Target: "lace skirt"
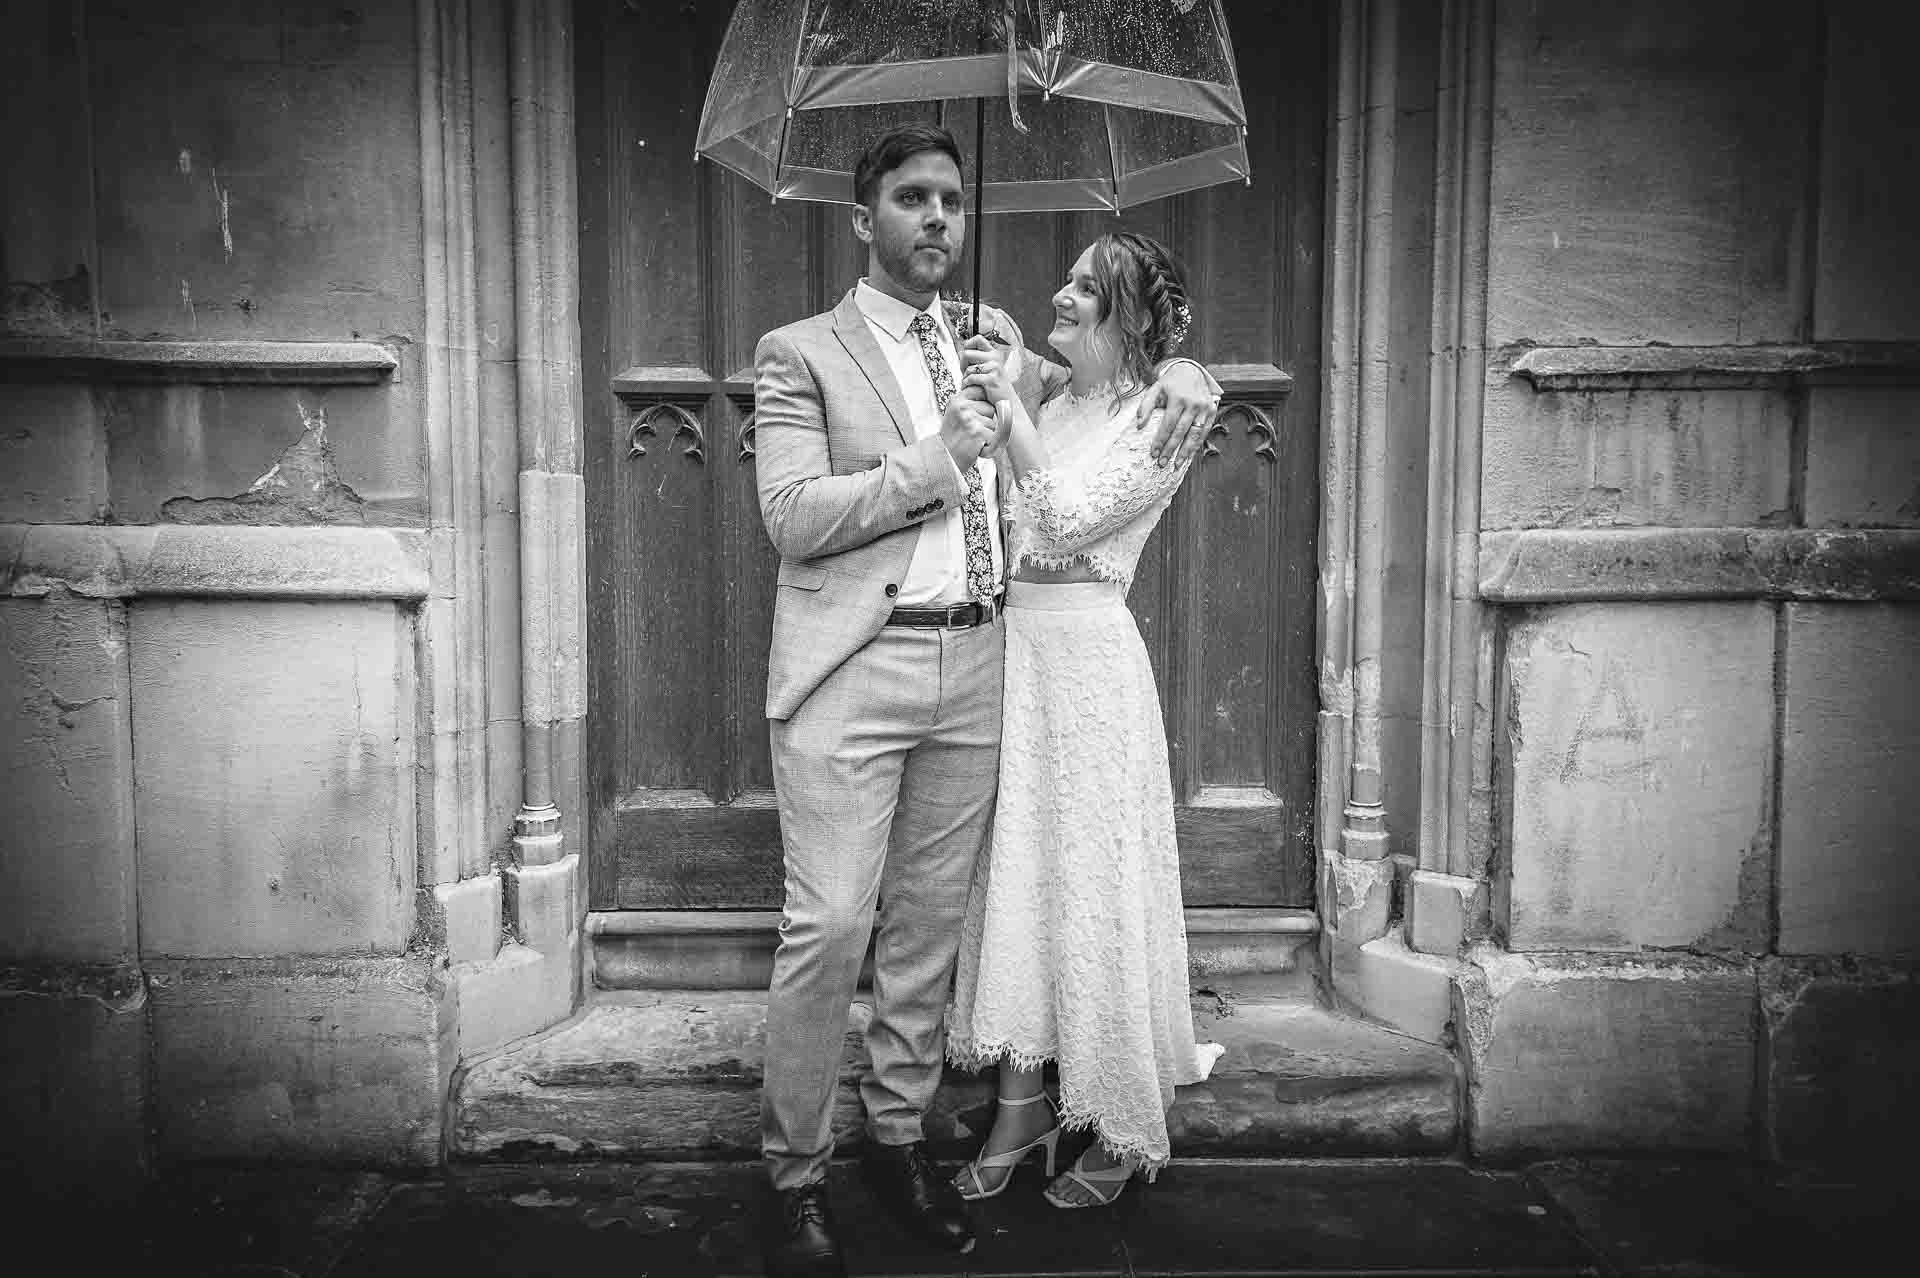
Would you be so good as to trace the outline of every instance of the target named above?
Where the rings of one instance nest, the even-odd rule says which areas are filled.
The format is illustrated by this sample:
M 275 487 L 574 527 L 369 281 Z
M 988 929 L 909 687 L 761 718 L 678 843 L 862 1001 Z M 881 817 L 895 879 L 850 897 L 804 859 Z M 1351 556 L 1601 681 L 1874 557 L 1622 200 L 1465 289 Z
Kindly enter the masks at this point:
M 1171 785 L 1161 709 L 1146 650 L 1119 586 L 1106 582 L 1047 585 L 1013 582 L 1007 599 L 1004 716 L 998 797 L 989 852 L 976 862 L 948 1021 L 948 1059 L 971 1070 L 1002 1061 L 1022 1067 L 1057 1061 L 1063 1126 L 1094 1129 L 1110 1153 L 1156 1171 L 1171 1155 L 1164 1114 L 1177 1086 L 1204 1080 L 1222 1048 L 1194 1042 Z

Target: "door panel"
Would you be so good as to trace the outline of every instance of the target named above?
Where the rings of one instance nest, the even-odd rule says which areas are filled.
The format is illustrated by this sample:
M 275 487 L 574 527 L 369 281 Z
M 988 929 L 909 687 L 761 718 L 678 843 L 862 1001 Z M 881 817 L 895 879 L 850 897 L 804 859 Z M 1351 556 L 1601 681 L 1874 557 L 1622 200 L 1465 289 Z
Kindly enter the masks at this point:
M 834 304 L 865 268 L 844 207 L 778 202 L 726 171 L 689 159 L 706 79 L 731 6 L 721 0 L 658 7 L 584 0 L 577 7 L 583 335 L 588 393 L 590 898 L 594 909 L 778 907 L 783 885 L 762 705 L 776 561 L 758 517 L 753 485 L 752 350 L 761 332 Z M 1131 598 L 1159 679 L 1172 754 L 1188 905 L 1310 905 L 1313 893 L 1314 655 L 1322 165 L 1328 32 L 1321 4 L 1229 4 L 1249 107 L 1253 186 L 1216 188 L 1142 206 L 1116 218 L 1095 214 L 994 216 L 986 226 L 983 294 L 1014 313 L 1034 346 L 1046 331 L 1050 294 L 1089 239 L 1116 224 L 1164 239 L 1185 262 L 1197 307 L 1188 349 L 1205 359 L 1228 390 L 1220 425 L 1147 550 Z

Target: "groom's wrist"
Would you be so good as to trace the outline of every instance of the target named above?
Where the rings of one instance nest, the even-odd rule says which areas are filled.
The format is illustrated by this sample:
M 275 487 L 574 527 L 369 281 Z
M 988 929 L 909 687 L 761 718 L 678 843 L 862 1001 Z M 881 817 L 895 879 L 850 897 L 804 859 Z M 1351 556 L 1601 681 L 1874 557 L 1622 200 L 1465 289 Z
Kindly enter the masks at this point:
M 1199 372 L 1206 382 L 1210 392 L 1216 396 L 1222 393 L 1221 386 L 1202 362 L 1194 357 L 1186 355 L 1180 355 L 1167 358 L 1156 365 L 1153 371 L 1156 380 L 1163 379 L 1174 366 L 1183 363 L 1192 364 Z

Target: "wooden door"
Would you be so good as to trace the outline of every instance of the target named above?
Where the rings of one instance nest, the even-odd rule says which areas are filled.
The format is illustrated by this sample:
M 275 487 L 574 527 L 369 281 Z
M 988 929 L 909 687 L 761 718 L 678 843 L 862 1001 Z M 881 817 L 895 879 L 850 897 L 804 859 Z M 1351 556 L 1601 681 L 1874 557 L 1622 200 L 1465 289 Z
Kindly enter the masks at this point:
M 844 207 L 777 202 L 730 173 L 690 159 L 704 88 L 731 6 L 723 0 L 661 5 L 579 0 L 578 114 L 588 522 L 590 898 L 593 909 L 777 908 L 783 875 L 762 704 L 776 560 L 757 513 L 753 481 L 752 352 L 761 332 L 835 304 L 865 268 Z M 983 294 L 1009 309 L 1029 335 L 1047 332 L 1048 297 L 1087 241 L 1113 224 L 1160 237 L 1184 260 L 1198 307 L 1187 349 L 1207 360 L 1228 391 L 1220 426 L 1148 548 L 1130 598 L 1155 663 L 1171 746 L 1188 905 L 1311 905 L 1316 674 L 1314 661 L 1323 170 L 1329 37 L 1323 3 L 1228 3 L 1248 106 L 1253 185 L 1215 188 L 1108 215 L 1005 215 L 987 219 Z

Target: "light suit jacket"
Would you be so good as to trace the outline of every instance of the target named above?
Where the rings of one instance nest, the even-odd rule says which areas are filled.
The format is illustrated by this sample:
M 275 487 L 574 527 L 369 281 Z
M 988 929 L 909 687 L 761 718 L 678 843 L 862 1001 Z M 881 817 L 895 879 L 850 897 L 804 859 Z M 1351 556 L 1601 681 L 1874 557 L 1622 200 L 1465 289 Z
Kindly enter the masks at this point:
M 907 402 L 850 291 L 832 311 L 790 324 L 763 336 L 756 351 L 755 463 L 760 509 L 780 558 L 765 708 L 769 720 L 788 720 L 825 678 L 878 633 L 893 606 L 893 591 L 903 581 L 924 521 L 958 508 L 966 491 L 939 438 L 916 439 Z M 1015 388 L 1030 406 L 1037 404 L 1042 362 L 1029 354 L 1019 360 Z M 1004 312 L 982 305 L 981 323 L 1023 350 L 1019 329 Z M 1004 492 L 1009 467 L 997 467 Z

